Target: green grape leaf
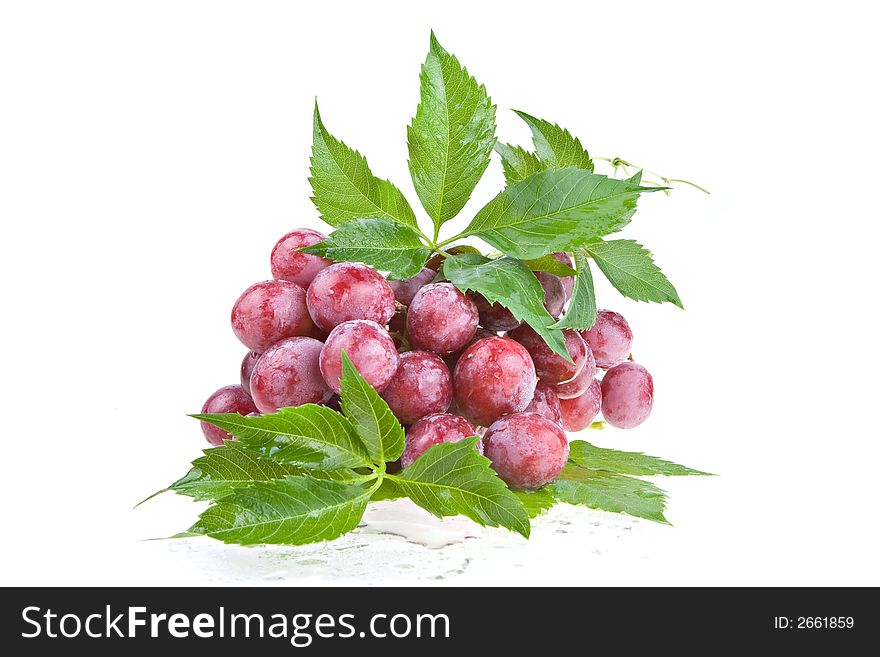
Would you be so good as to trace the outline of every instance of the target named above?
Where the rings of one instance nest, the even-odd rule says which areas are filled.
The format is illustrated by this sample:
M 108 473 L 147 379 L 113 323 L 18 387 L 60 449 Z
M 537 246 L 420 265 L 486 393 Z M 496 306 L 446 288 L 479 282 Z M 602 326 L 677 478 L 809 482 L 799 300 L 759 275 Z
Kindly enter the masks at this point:
M 299 249 L 303 252 L 321 256 L 337 261 L 362 262 L 379 270 L 388 272 L 388 278 L 395 279 L 409 278 L 420 272 L 432 252 L 424 246 L 418 233 L 409 227 L 382 218 L 360 218 L 346 222 L 330 234 L 327 239 L 317 244 Z
M 299 473 L 300 469 L 294 466 L 280 463 L 264 457 L 257 451 L 249 448 L 236 441 L 227 441 L 222 445 L 204 450 L 203 455 L 192 462 L 192 467 L 187 474 L 160 492 L 171 491 L 200 500 L 216 500 L 229 494 L 233 489 L 249 485 L 256 481 L 268 481 Z
M 145 501 L 162 493 L 170 491 L 199 500 L 216 500 L 226 496 L 234 489 L 249 485 L 257 481 L 268 481 L 283 478 L 289 475 L 307 475 L 314 478 L 338 481 L 344 481 L 359 477 L 356 471 L 348 469 L 326 471 L 308 470 L 287 464 L 283 464 L 264 457 L 257 451 L 238 442 L 229 440 L 222 445 L 203 450 L 203 456 L 194 460 L 188 473 L 174 483 L 152 495 Z
M 662 459 L 637 452 L 629 452 L 597 447 L 588 442 L 581 440 L 575 440 L 570 443 L 569 461 L 579 466 L 587 468 L 620 474 L 642 476 L 660 475 L 671 476 L 685 476 L 689 475 L 712 476 L 708 473 L 697 470 Z
M 461 254 L 446 258 L 442 270 L 446 278 L 463 292 L 471 290 L 481 293 L 490 303 L 499 303 L 510 311 L 516 319 L 527 323 L 541 336 L 554 352 L 570 360 L 562 332 L 551 327 L 556 321 L 544 307 L 544 291 L 536 277 L 522 261 L 509 258 L 492 259 L 476 254 Z
M 670 302 L 683 309 L 682 303 L 674 287 L 654 263 L 650 252 L 633 240 L 592 241 L 584 247 L 614 287 L 623 295 L 634 300 L 656 302 Z
M 554 497 L 560 502 L 613 512 L 621 513 L 662 523 L 669 524 L 664 515 L 666 496 L 664 492 L 652 483 L 639 479 L 614 473 L 588 469 L 576 465 L 568 464 L 554 483 L 548 485 Z
M 557 501 L 547 486 L 535 491 L 514 491 L 531 519 L 540 515 L 555 505 Z
M 355 219 L 370 217 L 380 218 L 417 228 L 417 220 L 410 205 L 399 189 L 390 182 L 374 176 L 362 155 L 331 135 L 324 126 L 316 103 L 314 111 L 314 123 L 310 175 L 309 181 L 313 192 L 312 200 L 319 211 L 323 221 L 334 227 Z
M 364 512 L 374 488 L 349 483 L 320 480 L 309 477 L 291 476 L 268 482 L 257 482 L 248 487 L 237 489 L 201 514 L 199 521 L 188 531 L 192 534 L 206 535 L 224 542 L 246 545 L 263 544 L 281 544 L 300 545 L 335 538 L 356 528 Z
M 399 475 L 389 477 L 395 486 L 417 504 L 438 517 L 457 515 L 464 515 L 483 526 L 504 527 L 528 537 L 530 529 L 528 514 L 515 494 L 511 492 L 490 466 L 490 460 L 476 452 L 475 446 L 478 438 L 474 436 L 457 442 L 439 444 L 431 447 Z
M 545 255 L 538 258 L 526 260 L 522 262 L 532 271 L 537 271 L 550 273 L 560 277 L 570 276 L 578 274 L 577 270 L 557 260 L 551 255 Z
M 572 254 L 579 274 L 575 279 L 571 299 L 565 314 L 552 328 L 561 329 L 587 330 L 594 325 L 597 315 L 596 300 L 592 276 L 587 256 L 582 249 L 573 249 Z
M 592 172 L 594 168 L 591 158 L 578 139 L 570 134 L 568 130 L 544 120 L 534 117 L 522 111 L 514 110 L 518 116 L 524 120 L 532 131 L 533 139 L 538 157 L 543 164 L 550 168 L 558 169 L 572 166 Z
M 404 447 L 404 429 L 391 411 L 387 403 L 361 375 L 343 351 L 342 356 L 341 397 L 341 406 L 346 417 L 350 420 L 373 462 L 378 465 L 395 460 L 400 457 Z
M 488 165 L 495 142 L 495 107 L 488 98 L 485 88 L 474 80 L 453 55 L 444 50 L 432 32 L 430 40 L 430 49 L 421 71 L 421 100 L 411 124 L 408 128 L 409 166 L 416 192 L 437 230 L 442 224 L 456 216 L 466 203 Z
M 460 237 L 477 235 L 509 256 L 522 259 L 530 259 L 558 251 L 569 251 L 590 241 L 619 230 L 627 224 L 634 213 L 638 197 L 641 193 L 659 191 L 660 187 L 646 187 L 580 169 L 570 168 L 541 171 L 507 187 L 479 211 Z
M 536 154 L 526 150 L 521 147 L 508 144 L 496 143 L 495 150 L 501 157 L 505 180 L 508 185 L 518 182 L 537 172 L 548 168 L 541 161 Z
M 302 406 L 279 409 L 277 413 L 258 416 L 243 416 L 236 414 L 197 414 L 192 417 L 220 427 L 239 439 L 244 445 L 260 449 L 264 455 L 280 463 L 290 464 L 311 470 L 334 470 L 342 468 L 372 467 L 371 461 L 365 446 L 358 437 L 350 421 L 330 408 L 313 404 L 307 404 Z

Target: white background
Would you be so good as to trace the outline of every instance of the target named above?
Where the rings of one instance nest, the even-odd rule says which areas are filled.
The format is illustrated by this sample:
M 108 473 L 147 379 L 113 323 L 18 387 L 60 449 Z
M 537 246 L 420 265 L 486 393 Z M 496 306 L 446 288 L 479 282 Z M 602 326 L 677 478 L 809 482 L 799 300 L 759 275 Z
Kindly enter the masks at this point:
M 378 576 L 343 558 L 332 544 L 279 552 L 227 547 L 211 542 L 141 542 L 187 528 L 201 507 L 168 494 L 132 511 L 134 503 L 182 474 L 205 445 L 197 424 L 188 417 L 216 387 L 236 382 L 243 349 L 229 330 L 229 309 L 245 286 L 269 277 L 268 254 L 277 237 L 296 226 L 320 227 L 307 181 L 313 97 L 318 96 L 329 130 L 366 154 L 375 174 L 394 180 L 417 205 L 406 165 L 405 127 L 418 101 L 418 72 L 432 29 L 498 102 L 498 135 L 526 145 L 528 132 L 511 107 L 559 122 L 581 137 L 594 155 L 621 156 L 674 177 L 693 178 L 713 191 L 708 197 L 687 188 L 646 197 L 626 234 L 647 244 L 680 292 L 687 310 L 625 301 L 606 285 L 598 284 L 600 305 L 624 312 L 636 332 L 635 356 L 655 374 L 656 402 L 652 419 L 632 432 L 608 430 L 588 437 L 603 446 L 644 450 L 722 475 L 658 482 L 671 493 L 669 529 L 588 510 L 563 516 L 594 529 L 560 535 L 550 522 L 536 524 L 532 542 L 492 530 L 453 548 L 465 567 L 445 573 L 446 584 L 878 584 L 878 329 L 875 312 L 878 250 L 876 17 L 865 3 L 551 2 L 445 2 L 430 3 L 8 2 L 0 4 L 0 195 L 3 367 L 1 584 L 181 584 L 219 582 L 427 582 L 440 552 L 391 537 L 355 537 L 362 551 L 377 543 L 407 563 Z M 501 188 L 501 166 L 495 161 L 460 218 L 461 223 Z M 434 522 L 406 508 L 416 524 Z

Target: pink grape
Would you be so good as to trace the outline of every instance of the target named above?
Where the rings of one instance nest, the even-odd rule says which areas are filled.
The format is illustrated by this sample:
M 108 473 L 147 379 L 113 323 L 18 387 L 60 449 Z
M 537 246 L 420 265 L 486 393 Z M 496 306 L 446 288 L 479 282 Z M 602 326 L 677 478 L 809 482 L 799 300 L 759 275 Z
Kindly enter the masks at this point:
M 369 320 L 383 326 L 392 318 L 395 309 L 394 293 L 387 280 L 374 269 L 361 263 L 344 262 L 331 265 L 317 274 L 308 289 L 307 298 L 308 311 L 317 326 L 324 331 L 330 331 L 344 322 L 354 320 Z
M 560 424 L 562 420 L 562 413 L 560 404 L 560 400 L 552 386 L 539 381 L 536 387 L 534 395 L 532 400 L 524 411 L 536 413 L 557 424 Z
M 587 346 L 587 357 L 582 369 L 573 379 L 553 386 L 554 391 L 560 399 L 570 399 L 582 395 L 591 384 L 597 372 L 597 367 L 591 351 Z
M 217 390 L 207 399 L 202 408 L 202 414 L 212 414 L 235 413 L 245 416 L 258 412 L 251 398 L 240 385 L 228 385 Z M 211 444 L 217 446 L 222 445 L 224 441 L 234 439 L 231 435 L 218 427 L 205 422 L 201 422 L 201 427 L 207 441 Z
M 642 365 L 632 362 L 624 362 L 609 369 L 601 381 L 602 411 L 604 419 L 615 428 L 628 429 L 638 426 L 648 418 L 652 410 L 654 389 L 652 376 Z
M 570 362 L 561 356 L 553 352 L 540 335 L 529 326 L 525 324 L 511 332 L 509 336 L 524 346 L 533 360 L 537 376 L 546 383 L 555 384 L 571 380 L 585 367 L 589 360 L 587 345 L 577 331 L 569 330 L 562 330 L 565 345 L 574 362 Z
M 473 344 L 480 339 L 487 337 L 497 337 L 497 333 L 493 331 L 480 327 L 478 327 L 473 337 L 463 348 L 449 354 L 442 355 L 442 358 L 452 373 L 459 359 L 469 346 Z
M 562 284 L 566 302 L 572 297 L 575 276 L 570 274 L 569 276 L 559 277 Z M 550 255 L 559 262 L 572 268 L 574 268 L 574 263 L 572 258 L 566 252 L 558 252 L 550 254 Z
M 562 426 L 567 431 L 575 432 L 583 430 L 593 422 L 601 409 L 601 392 L 599 380 L 593 379 L 585 391 L 577 397 L 559 400 L 562 416 Z
M 410 425 L 426 415 L 446 412 L 452 400 L 452 379 L 446 364 L 435 354 L 423 351 L 410 351 L 400 355 L 398 368 L 382 395 L 393 413 L 402 425 Z
M 501 418 L 490 426 L 484 436 L 484 453 L 492 462 L 492 469 L 513 489 L 534 490 L 554 480 L 559 474 L 567 462 L 569 447 L 565 433 L 559 425 L 535 413 L 515 413 Z
M 271 280 L 258 283 L 245 290 L 236 302 L 233 308 L 231 318 L 233 330 L 240 341 L 253 351 L 262 353 L 273 344 L 285 338 L 310 334 L 314 330 L 314 326 L 306 306 L 306 291 L 301 287 L 292 282 Z
M 344 351 L 355 367 L 368 383 L 378 392 L 382 392 L 391 380 L 398 367 L 399 357 L 393 341 L 389 334 L 375 322 L 368 320 L 351 320 L 338 325 L 330 334 L 321 351 L 319 363 L 321 373 L 328 386 L 336 393 L 341 391 L 340 380 L 342 372 L 342 363 L 341 352 Z
M 499 303 L 490 303 L 482 294 L 471 291 L 466 294 L 475 304 L 479 315 L 479 325 L 483 328 L 493 331 L 508 331 L 514 329 L 522 323 L 514 317 L 510 310 L 506 308 Z
M 408 310 L 407 321 L 407 330 L 412 345 L 416 348 L 446 355 L 461 348 L 475 335 L 479 319 L 476 306 L 470 299 L 451 284 L 445 282 L 426 285 L 417 292 Z
M 250 387 L 250 377 L 256 363 L 260 356 L 258 352 L 248 351 L 242 361 L 240 371 L 241 386 L 249 396 L 251 394 Z
M 330 260 L 316 255 L 299 252 L 298 249 L 319 243 L 327 239 L 326 235 L 317 231 L 306 228 L 297 228 L 284 236 L 275 245 L 271 253 L 270 262 L 273 279 L 293 282 L 304 288 L 308 287 L 318 272 L 334 263 Z
M 523 411 L 532 400 L 537 381 L 533 362 L 525 348 L 514 340 L 495 336 L 479 340 L 466 349 L 456 364 L 453 376 L 456 407 L 462 415 L 476 425 L 487 426 L 503 415 Z
M 394 293 L 395 299 L 401 304 L 405 306 L 409 306 L 418 290 L 431 282 L 437 274 L 434 270 L 425 266 L 419 273 L 408 279 L 388 281 Z
M 430 269 L 436 272 L 439 272 L 447 256 L 438 253 L 434 255 L 427 261 L 425 266 Z
M 545 272 L 534 272 L 544 291 L 544 305 L 547 310 L 553 317 L 558 319 L 561 315 L 565 304 L 567 300 L 563 284 L 560 278 L 552 274 Z
M 263 413 L 274 413 L 280 408 L 299 406 L 305 404 L 320 404 L 329 401 L 333 393 L 326 384 L 319 368 L 319 358 L 323 345 L 320 341 L 309 337 L 294 337 L 280 341 L 268 349 L 257 361 L 250 379 L 250 387 L 257 409 Z
M 456 442 L 462 439 L 476 435 L 475 429 L 465 418 L 447 413 L 425 416 L 417 422 L 407 431 L 404 450 L 400 460 L 402 467 L 409 467 L 421 454 L 434 445 L 449 442 Z M 477 441 L 477 450 L 482 454 L 482 441 Z
M 594 324 L 589 330 L 580 332 L 592 350 L 598 367 L 607 369 L 627 360 L 632 348 L 633 334 L 625 318 L 618 313 L 607 310 L 599 310 Z

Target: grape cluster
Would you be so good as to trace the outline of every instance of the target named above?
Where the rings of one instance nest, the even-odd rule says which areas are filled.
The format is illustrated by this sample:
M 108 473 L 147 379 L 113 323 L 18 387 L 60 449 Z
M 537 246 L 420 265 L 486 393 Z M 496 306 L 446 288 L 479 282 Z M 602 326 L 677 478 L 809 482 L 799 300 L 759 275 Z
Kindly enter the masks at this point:
M 232 307 L 232 331 L 249 350 L 241 364 L 241 384 L 221 387 L 205 402 L 203 413 L 269 414 L 286 407 L 317 403 L 338 409 L 343 351 L 407 429 L 405 450 L 399 462 L 388 467 L 408 467 L 430 446 L 478 435 L 477 449 L 488 457 L 499 476 L 512 488 L 535 489 L 556 478 L 568 459 L 566 431 L 577 432 L 589 426 L 601 412 L 608 425 L 631 429 L 648 419 L 653 403 L 653 380 L 645 367 L 631 361 L 632 330 L 619 313 L 600 309 L 594 326 L 586 331 L 565 330 L 562 334 L 572 362 L 554 353 L 531 327 L 518 321 L 509 310 L 475 292 L 463 293 L 449 282 L 434 282 L 444 256 L 434 256 L 414 278 L 391 282 L 367 264 L 332 261 L 297 250 L 324 240 L 324 234 L 303 227 L 287 234 L 274 246 L 270 262 L 273 279 L 250 286 Z M 560 318 L 573 291 L 573 278 L 538 272 L 548 313 Z M 232 437 L 216 427 L 202 423 L 206 439 L 215 446 Z M 552 257 L 571 266 L 569 254 L 557 253 Z

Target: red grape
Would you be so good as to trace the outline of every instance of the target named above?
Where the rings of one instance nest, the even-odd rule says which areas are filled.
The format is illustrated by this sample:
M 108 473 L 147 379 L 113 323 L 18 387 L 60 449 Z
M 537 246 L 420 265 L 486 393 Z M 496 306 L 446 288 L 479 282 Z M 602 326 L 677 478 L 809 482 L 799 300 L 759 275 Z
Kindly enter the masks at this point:
M 462 417 L 445 413 L 426 416 L 422 418 L 407 431 L 404 450 L 400 460 L 401 465 L 405 468 L 410 466 L 421 454 L 434 445 L 449 442 L 456 442 L 462 439 L 476 435 L 475 429 L 467 420 Z M 482 454 L 482 442 L 477 441 L 477 450 Z
M 560 404 L 560 400 L 552 386 L 539 381 L 536 387 L 533 399 L 524 411 L 536 413 L 558 424 L 562 422 L 562 413 Z
M 570 299 L 572 295 L 575 277 L 573 274 L 568 276 L 560 277 L 564 292 L 566 302 Z M 550 254 L 550 255 L 559 262 L 568 266 L 574 269 L 574 263 L 572 258 L 566 252 L 558 252 Z
M 273 344 L 284 338 L 311 334 L 314 326 L 306 306 L 306 291 L 301 287 L 289 281 L 263 281 L 250 287 L 239 297 L 233 308 L 231 318 L 233 330 L 240 341 L 253 351 L 262 353 Z
M 447 256 L 438 253 L 434 255 L 427 261 L 425 266 L 430 269 L 436 272 L 439 272 Z
M 650 374 L 643 366 L 633 362 L 624 362 L 609 369 L 601 381 L 602 411 L 604 419 L 612 426 L 623 429 L 634 428 L 646 420 L 651 412 L 653 404 L 653 380 Z
M 334 392 L 339 393 L 341 389 L 339 381 L 342 373 L 342 365 L 341 352 L 344 351 L 355 367 L 368 383 L 381 393 L 391 380 L 398 367 L 399 357 L 393 341 L 387 332 L 375 322 L 367 320 L 351 320 L 338 325 L 330 334 L 321 351 L 319 360 L 320 370 L 327 384 Z
M 618 313 L 607 310 L 599 310 L 594 325 L 587 331 L 581 331 L 582 335 L 591 349 L 598 367 L 607 369 L 625 361 L 628 357 L 631 351 L 633 340 L 633 334 L 625 318 Z
M 466 294 L 475 304 L 477 308 L 479 316 L 479 325 L 487 330 L 496 331 L 509 331 L 519 326 L 522 323 L 514 317 L 510 310 L 506 308 L 499 303 L 489 303 L 487 299 L 481 294 L 471 291 Z
M 217 390 L 207 399 L 202 408 L 202 414 L 236 413 L 245 416 L 258 411 L 251 398 L 240 385 L 229 385 Z M 222 445 L 224 441 L 233 439 L 233 437 L 222 429 L 206 422 L 201 422 L 201 427 L 207 441 L 213 445 Z
M 591 384 L 597 372 L 596 364 L 591 351 L 587 346 L 587 357 L 582 369 L 573 379 L 553 386 L 554 391 L 560 399 L 570 399 L 579 396 L 584 393 Z
M 533 360 L 537 376 L 546 383 L 555 384 L 571 380 L 585 367 L 589 360 L 589 351 L 583 339 L 576 330 L 563 330 L 564 341 L 573 362 L 569 362 L 561 356 L 553 352 L 541 336 L 529 326 L 525 324 L 509 333 L 509 336 L 524 346 Z
M 487 337 L 497 337 L 498 333 L 479 327 L 478 328 L 473 337 L 463 348 L 449 354 L 442 355 L 442 358 L 451 372 L 453 371 L 459 359 L 466 349 L 480 339 Z
M 251 394 L 250 387 L 250 377 L 256 363 L 260 356 L 258 352 L 248 351 L 241 363 L 240 372 L 241 386 L 249 396 Z
M 488 426 L 504 414 L 520 412 L 526 408 L 533 398 L 537 381 L 533 362 L 525 348 L 513 340 L 496 336 L 481 339 L 466 349 L 456 364 L 453 379 L 456 406 L 462 415 L 477 425 Z
M 405 306 L 409 306 L 418 290 L 432 282 L 436 275 L 436 271 L 425 266 L 419 273 L 412 277 L 407 279 L 389 281 L 396 300 Z
M 394 293 L 387 280 L 374 269 L 361 263 L 344 262 L 331 265 L 317 274 L 308 289 L 307 296 L 308 311 L 317 326 L 322 330 L 329 331 L 346 321 L 357 320 L 369 320 L 383 326 L 390 320 L 395 310 Z
M 492 462 L 493 469 L 511 488 L 534 490 L 554 480 L 567 462 L 569 447 L 565 434 L 560 426 L 536 413 L 515 413 L 501 418 L 490 426 L 484 436 L 484 453 Z
M 478 323 L 478 314 L 476 306 L 470 299 L 451 284 L 443 282 L 426 285 L 417 292 L 408 310 L 407 323 L 408 334 L 412 344 L 416 348 L 443 354 L 451 353 L 463 347 L 475 334 Z
M 544 291 L 544 305 L 547 310 L 553 317 L 558 319 L 562 313 L 565 304 L 567 299 L 561 279 L 555 275 L 544 272 L 534 272 Z
M 560 404 L 562 416 L 562 425 L 565 430 L 575 432 L 584 429 L 592 423 L 600 411 L 601 405 L 601 393 L 599 380 L 593 379 L 585 391 L 577 397 L 560 400 Z
M 270 260 L 272 275 L 277 280 L 286 280 L 297 284 L 304 288 L 308 287 L 318 272 L 334 263 L 330 260 L 316 255 L 299 252 L 299 248 L 310 246 L 326 240 L 327 236 L 317 231 L 306 228 L 297 228 L 284 236 L 277 242 L 272 251 Z
M 258 360 L 251 375 L 250 384 L 254 402 L 261 413 L 274 413 L 280 408 L 298 406 L 309 403 L 318 404 L 328 401 L 332 395 L 321 374 L 319 367 L 319 358 L 323 345 L 320 341 L 309 337 L 296 337 L 283 340 L 270 347 Z
M 423 351 L 410 351 L 400 355 L 398 368 L 382 395 L 401 424 L 408 425 L 425 416 L 444 412 L 448 409 L 452 398 L 452 382 L 449 370 L 444 362 L 435 354 Z

